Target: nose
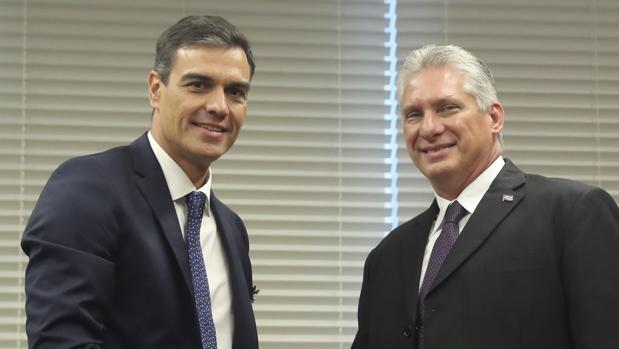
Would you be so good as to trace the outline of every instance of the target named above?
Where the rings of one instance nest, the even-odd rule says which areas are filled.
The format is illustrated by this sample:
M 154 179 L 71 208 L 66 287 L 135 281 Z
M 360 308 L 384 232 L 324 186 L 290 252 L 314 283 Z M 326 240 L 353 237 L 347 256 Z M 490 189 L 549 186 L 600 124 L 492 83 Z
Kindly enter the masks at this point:
M 228 103 L 226 93 L 223 87 L 218 87 L 212 89 L 207 95 L 205 103 L 205 108 L 208 114 L 221 118 L 225 117 L 228 113 Z
M 440 134 L 444 131 L 444 126 L 441 121 L 440 117 L 433 113 L 425 113 L 420 125 L 419 132 L 420 136 L 426 139 L 431 139 Z

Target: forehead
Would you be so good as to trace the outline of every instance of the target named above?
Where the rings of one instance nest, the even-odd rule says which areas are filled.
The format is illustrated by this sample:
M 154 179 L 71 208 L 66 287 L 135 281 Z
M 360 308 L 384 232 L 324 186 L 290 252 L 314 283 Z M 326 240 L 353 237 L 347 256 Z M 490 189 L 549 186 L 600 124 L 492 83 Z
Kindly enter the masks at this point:
M 177 49 L 171 67 L 171 75 L 183 75 L 190 72 L 195 73 L 205 73 L 221 75 L 233 75 L 241 79 L 249 81 L 250 73 L 249 63 L 243 49 L 238 47 L 222 47 L 206 45 L 187 47 Z
M 462 72 L 455 68 L 447 66 L 441 67 L 425 68 L 410 76 L 404 86 L 403 101 L 424 100 L 442 98 L 459 95 L 466 92 L 464 90 L 464 76 Z

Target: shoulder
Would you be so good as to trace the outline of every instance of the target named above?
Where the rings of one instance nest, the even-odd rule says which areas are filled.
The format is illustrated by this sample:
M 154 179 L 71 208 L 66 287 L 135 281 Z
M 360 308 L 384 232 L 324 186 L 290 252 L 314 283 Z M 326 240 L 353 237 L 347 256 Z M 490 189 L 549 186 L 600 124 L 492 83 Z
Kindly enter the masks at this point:
M 528 185 L 535 186 L 537 190 L 552 192 L 556 191 L 559 192 L 565 191 L 574 192 L 580 192 L 590 190 L 596 188 L 592 186 L 575 180 L 565 178 L 551 177 L 547 177 L 542 175 L 536 174 L 526 174 L 527 182 Z
M 88 217 L 97 217 L 105 214 L 106 210 L 111 210 L 116 197 L 121 193 L 126 192 L 131 179 L 130 173 L 131 169 L 129 153 L 126 146 L 112 149 L 99 153 L 72 158 L 59 165 L 49 178 L 38 199 L 34 214 L 51 211 L 57 216 L 64 211 L 68 215 L 75 213 L 88 213 Z
M 69 159 L 60 164 L 51 174 L 43 190 L 42 196 L 48 191 L 56 189 L 64 193 L 80 195 L 93 191 L 98 191 L 101 195 L 105 195 L 109 192 L 123 190 L 122 186 L 127 183 L 131 182 L 132 178 L 133 168 L 131 155 L 127 146 L 113 148 L 99 153 L 80 156 Z
M 108 258 L 107 250 L 102 250 L 100 246 L 109 246 L 115 242 L 114 232 L 118 231 L 118 223 L 122 213 L 120 197 L 126 194 L 128 185 L 119 182 L 129 182 L 124 164 L 128 155 L 125 147 L 119 147 L 100 153 L 76 157 L 63 162 L 52 174 L 40 195 L 29 219 L 23 238 L 27 246 L 33 241 L 45 241 L 85 251 L 96 251 L 98 255 Z
M 403 245 L 408 246 L 412 244 L 423 244 L 425 245 L 431 224 L 435 218 L 436 214 L 433 204 L 430 208 L 413 218 L 390 231 L 376 246 L 369 254 L 368 259 L 375 258 L 380 255 L 393 255 L 399 251 Z
M 565 233 L 576 231 L 577 235 L 586 232 L 591 232 L 591 228 L 608 224 L 615 225 L 619 224 L 619 209 L 615 200 L 608 192 L 601 188 L 577 181 L 563 178 L 555 178 L 532 174 L 526 174 L 526 184 L 523 189 L 525 195 L 522 203 L 518 208 L 530 215 L 530 219 L 550 219 L 557 224 L 557 230 Z
M 90 174 L 98 174 L 96 177 L 100 178 L 104 175 L 112 174 L 120 169 L 130 167 L 131 161 L 131 156 L 127 146 L 120 146 L 102 152 L 70 158 L 59 165 L 57 169 L 52 173 L 51 178 L 59 176 L 75 174 L 79 177 Z
M 398 245 L 410 235 L 415 233 L 415 226 L 417 225 L 417 221 L 420 219 L 420 215 L 413 218 L 390 231 L 381 241 L 377 246 L 381 248 L 389 248 L 394 247 Z
M 526 188 L 527 194 L 546 202 L 551 201 L 564 201 L 572 203 L 582 199 L 601 197 L 611 197 L 604 189 L 581 182 L 569 179 L 563 178 L 548 177 L 535 174 L 526 174 Z

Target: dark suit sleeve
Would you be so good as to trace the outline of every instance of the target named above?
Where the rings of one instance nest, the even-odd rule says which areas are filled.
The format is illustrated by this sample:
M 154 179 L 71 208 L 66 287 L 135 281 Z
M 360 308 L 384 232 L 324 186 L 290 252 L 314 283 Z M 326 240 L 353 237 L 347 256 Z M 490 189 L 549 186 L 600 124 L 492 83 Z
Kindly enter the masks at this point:
M 611 195 L 600 189 L 594 189 L 587 192 L 575 202 L 569 216 L 564 218 L 567 222 L 565 230 L 563 256 L 563 272 L 573 345 L 574 349 L 612 349 L 619 348 L 619 332 L 617 328 L 619 321 L 619 210 Z
M 112 253 L 114 244 L 115 221 L 112 213 L 113 207 L 110 203 L 110 190 L 105 185 L 105 178 L 97 168 L 88 162 L 71 160 L 60 167 L 51 177 L 40 197 L 25 230 L 22 241 L 22 248 L 29 257 L 25 281 L 27 299 L 26 304 L 27 323 L 26 328 L 30 348 L 44 349 L 49 348 L 83 348 L 94 349 L 102 347 L 105 328 L 103 309 L 110 303 L 114 282 L 114 265 L 112 261 Z
M 372 258 L 374 251 L 372 251 L 368 256 L 365 263 L 363 276 L 363 280 L 359 300 L 357 317 L 358 315 L 358 330 L 351 347 L 351 349 L 365 349 L 369 347 L 369 324 L 370 316 L 369 312 L 370 296 L 369 292 L 370 290 L 370 267 Z

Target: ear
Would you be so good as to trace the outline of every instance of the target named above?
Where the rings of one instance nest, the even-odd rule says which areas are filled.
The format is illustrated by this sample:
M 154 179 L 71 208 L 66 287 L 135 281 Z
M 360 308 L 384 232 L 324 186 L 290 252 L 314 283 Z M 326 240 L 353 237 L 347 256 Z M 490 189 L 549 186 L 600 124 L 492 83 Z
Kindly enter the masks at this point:
M 148 75 L 148 96 L 150 104 L 153 109 L 157 109 L 159 105 L 160 96 L 161 90 L 164 85 L 160 79 L 157 72 L 153 70 L 151 70 Z
M 494 135 L 498 135 L 502 131 L 504 124 L 504 111 L 503 107 L 499 101 L 495 101 L 488 110 L 491 121 L 491 130 Z

